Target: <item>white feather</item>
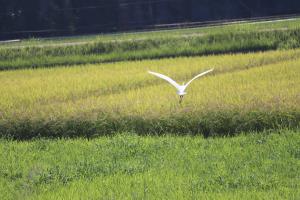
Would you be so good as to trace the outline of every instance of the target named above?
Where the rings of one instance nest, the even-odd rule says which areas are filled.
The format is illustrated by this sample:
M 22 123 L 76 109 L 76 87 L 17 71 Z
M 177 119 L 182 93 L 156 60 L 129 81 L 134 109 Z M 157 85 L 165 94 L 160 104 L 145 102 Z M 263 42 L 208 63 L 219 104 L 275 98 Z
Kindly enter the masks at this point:
M 185 95 L 186 94 L 185 90 L 190 83 L 194 80 L 214 70 L 215 69 L 211 69 L 209 70 L 208 70 L 197 75 L 185 84 L 184 85 L 180 85 L 172 79 L 171 78 L 167 76 L 156 72 L 148 71 L 148 73 L 149 73 L 165 80 L 175 87 L 177 90 L 177 94 L 181 96 Z
M 154 75 L 167 81 L 171 84 L 178 90 L 180 89 L 180 85 L 174 81 L 174 80 L 169 77 L 162 74 L 150 71 L 148 71 L 149 73 Z
M 187 83 L 184 85 L 186 87 L 194 80 L 202 76 L 203 76 L 208 73 L 214 70 L 215 69 L 212 69 L 208 70 L 204 72 L 197 75 L 193 78 Z

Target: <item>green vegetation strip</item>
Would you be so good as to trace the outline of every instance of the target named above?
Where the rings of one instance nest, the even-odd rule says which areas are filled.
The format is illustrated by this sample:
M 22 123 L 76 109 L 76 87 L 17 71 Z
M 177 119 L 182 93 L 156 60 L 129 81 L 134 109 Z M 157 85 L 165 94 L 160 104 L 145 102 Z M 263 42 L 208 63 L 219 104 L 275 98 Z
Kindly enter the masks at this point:
M 292 199 L 300 199 L 300 131 L 295 132 L 284 130 L 279 132 L 247 133 L 231 138 L 213 138 L 205 139 L 200 136 L 193 137 L 189 136 L 180 137 L 167 135 L 160 137 L 143 137 L 128 133 L 109 137 L 102 137 L 91 140 L 84 139 L 68 140 L 35 140 L 27 142 L 0 140 L 0 191 L 1 199 L 139 199 Z
M 157 39 L 175 37 L 188 37 L 198 35 L 206 35 L 217 34 L 227 32 L 233 32 L 237 33 L 253 31 L 260 32 L 268 31 L 281 30 L 293 29 L 299 27 L 300 22 L 300 18 L 292 18 L 294 19 L 280 20 L 271 21 L 251 22 L 235 23 L 227 25 L 212 26 L 193 28 L 184 28 L 168 30 L 138 32 L 136 32 L 109 34 L 83 35 L 83 36 L 43 38 L 34 38 L 21 40 L 20 42 L 8 43 L 0 43 L 0 47 L 9 48 L 29 47 L 50 46 L 59 46 L 76 45 L 80 45 L 85 43 L 100 42 L 108 42 L 119 41 L 134 40 Z
M 92 137 L 125 131 L 134 132 L 142 135 L 170 133 L 177 134 L 202 134 L 206 136 L 236 134 L 243 131 L 258 131 L 266 129 L 279 129 L 283 128 L 298 129 L 300 120 L 299 78 L 300 50 L 294 50 L 274 51 L 259 53 L 224 55 L 201 57 L 192 57 L 131 62 L 123 62 L 108 64 L 79 66 L 70 68 L 59 68 L 11 71 L 4 71 L 0 73 L 1 84 L 0 89 L 1 96 L 0 103 L 0 137 L 18 139 L 29 139 L 37 137 Z M 148 68 L 169 75 L 179 82 L 186 81 L 194 75 L 211 67 L 215 68 L 214 72 L 194 82 L 188 89 L 182 105 L 178 105 L 178 97 L 175 93 L 175 89 L 163 81 L 152 76 L 147 73 Z
M 102 41 L 90 43 L 85 43 L 81 45 L 51 46 L 11 48 L 0 48 L 0 70 L 21 69 L 28 68 L 51 67 L 65 65 L 70 65 L 92 63 L 98 63 L 131 60 L 152 59 L 182 56 L 190 56 L 225 53 L 232 52 L 243 52 L 280 49 L 288 49 L 300 47 L 300 30 L 297 26 L 291 29 L 259 31 L 250 30 L 237 32 L 231 31 L 218 32 L 213 34 L 195 35 L 172 37 L 170 32 L 170 37 L 165 37 L 150 39 L 138 39 L 119 41 Z

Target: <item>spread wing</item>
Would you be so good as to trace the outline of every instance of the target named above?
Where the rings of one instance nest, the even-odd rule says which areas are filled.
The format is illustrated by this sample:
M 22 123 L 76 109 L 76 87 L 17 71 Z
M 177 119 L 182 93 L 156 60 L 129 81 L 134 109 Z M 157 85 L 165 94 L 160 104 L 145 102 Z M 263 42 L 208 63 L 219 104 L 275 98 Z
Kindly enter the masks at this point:
M 156 73 L 157 72 L 148 71 L 148 73 L 149 73 L 165 80 L 171 84 L 178 90 L 179 90 L 180 86 L 180 85 L 175 82 L 175 81 L 168 77 L 162 74 Z
M 215 69 L 211 69 L 209 70 L 208 70 L 204 72 L 197 75 L 187 83 L 184 85 L 186 87 L 194 80 L 210 72 L 214 70 Z

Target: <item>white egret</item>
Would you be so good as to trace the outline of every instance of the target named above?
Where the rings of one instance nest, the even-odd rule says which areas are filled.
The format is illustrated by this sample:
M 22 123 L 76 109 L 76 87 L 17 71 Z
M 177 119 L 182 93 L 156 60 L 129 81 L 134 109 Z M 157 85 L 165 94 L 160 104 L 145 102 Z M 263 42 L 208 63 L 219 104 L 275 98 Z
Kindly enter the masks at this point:
M 176 82 L 167 76 L 166 76 L 162 74 L 150 71 L 147 72 L 149 73 L 165 80 L 171 84 L 177 89 L 177 93 L 180 97 L 179 103 L 181 103 L 181 102 L 183 98 L 183 97 L 186 93 L 185 91 L 188 85 L 194 80 L 214 70 L 215 69 L 212 69 L 208 70 L 197 75 L 185 84 L 183 82 L 183 85 L 180 85 Z

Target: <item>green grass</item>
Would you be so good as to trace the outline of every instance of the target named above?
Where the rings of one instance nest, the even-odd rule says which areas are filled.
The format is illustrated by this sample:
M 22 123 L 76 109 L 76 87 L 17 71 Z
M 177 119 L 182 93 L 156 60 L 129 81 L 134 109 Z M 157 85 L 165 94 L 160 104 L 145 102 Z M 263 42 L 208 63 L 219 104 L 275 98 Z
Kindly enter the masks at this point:
M 30 70 L 6 71 L 0 72 L 0 79 L 3 84 L 0 87 L 1 98 L 0 103 L 0 136 L 18 139 L 29 139 L 35 137 L 76 137 L 81 136 L 92 137 L 126 131 L 142 134 L 162 134 L 166 132 L 180 134 L 188 133 L 192 134 L 217 135 L 230 135 L 245 131 L 260 131 L 266 129 L 299 128 L 300 114 L 299 94 L 300 88 L 299 69 L 300 61 L 299 57 L 300 49 L 243 54 L 235 54 L 201 57 L 191 57 L 105 64 Z M 212 67 L 216 68 L 214 72 L 192 83 L 181 107 L 178 103 L 178 98 L 173 88 L 163 81 L 146 73 L 149 69 L 167 74 L 180 82 L 186 81 L 194 75 Z
M 181 137 L 167 135 L 159 137 L 143 137 L 128 133 L 117 135 L 113 137 L 102 137 L 91 140 L 84 139 L 68 140 L 35 140 L 27 142 L 0 140 L 0 191 L 1 199 L 132 199 L 290 199 L 300 199 L 300 192 L 300 132 L 285 131 L 271 133 L 267 132 L 256 134 L 249 133 L 231 138 L 215 138 L 205 139 L 198 136 L 194 137 L 188 136 Z
M 191 56 L 226 53 L 281 49 L 290 49 L 300 47 L 300 27 L 295 24 L 288 25 L 286 29 L 270 28 L 265 31 L 259 31 L 258 27 L 253 29 L 249 28 L 251 25 L 244 24 L 244 31 L 241 25 L 234 27 L 221 29 L 217 27 L 215 31 L 211 31 L 204 34 L 197 33 L 197 30 L 186 30 L 189 34 L 187 35 L 182 33 L 173 35 L 172 31 L 168 32 L 156 37 L 145 37 L 146 33 L 140 35 L 136 35 L 135 39 L 116 41 L 110 39 L 104 40 L 97 40 L 90 42 L 74 45 L 55 45 L 16 47 L 14 48 L 0 47 L 0 70 L 47 67 L 52 67 L 66 65 L 93 63 L 99 63 L 132 60 L 152 59 L 182 56 Z

